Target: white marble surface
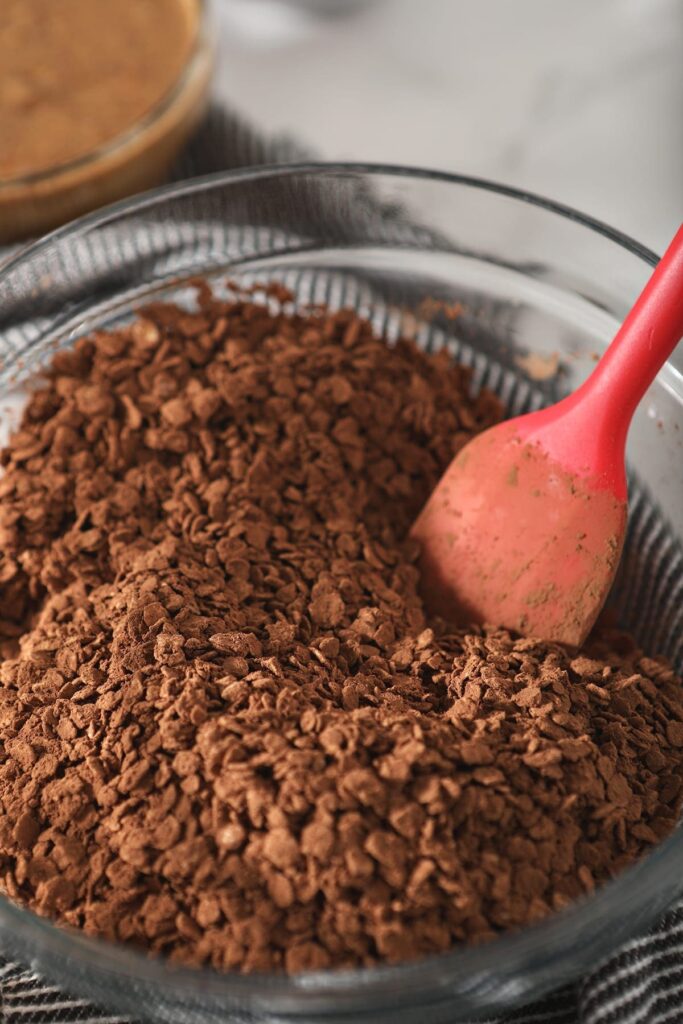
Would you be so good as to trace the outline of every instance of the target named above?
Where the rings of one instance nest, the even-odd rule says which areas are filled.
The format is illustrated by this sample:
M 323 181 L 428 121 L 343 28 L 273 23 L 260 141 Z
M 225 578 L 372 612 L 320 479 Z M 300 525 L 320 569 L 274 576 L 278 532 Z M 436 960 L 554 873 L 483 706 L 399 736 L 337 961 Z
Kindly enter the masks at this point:
M 246 115 L 269 132 L 291 132 L 326 158 L 408 163 L 487 177 L 544 194 L 600 218 L 660 252 L 683 218 L 683 0 L 370 0 L 348 15 L 334 19 L 295 14 L 278 0 L 214 0 L 220 29 L 220 86 Z

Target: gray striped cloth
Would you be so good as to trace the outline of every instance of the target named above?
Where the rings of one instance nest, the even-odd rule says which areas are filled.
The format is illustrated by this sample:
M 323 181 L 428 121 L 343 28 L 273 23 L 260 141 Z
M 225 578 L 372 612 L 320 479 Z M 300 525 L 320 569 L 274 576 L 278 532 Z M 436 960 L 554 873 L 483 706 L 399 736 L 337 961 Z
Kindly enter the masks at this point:
M 629 942 L 602 963 L 587 977 L 571 986 L 561 988 L 540 1002 L 516 1010 L 502 1019 L 487 1018 L 482 1024 L 647 1024 L 683 1024 L 683 906 L 683 901 L 669 911 L 656 927 L 645 936 Z M 226 169 L 266 163 L 283 163 L 308 157 L 298 144 L 287 137 L 265 139 L 239 118 L 222 107 L 217 106 L 210 110 L 204 124 L 175 169 L 175 177 L 179 179 Z M 129 1018 L 119 1016 L 113 1008 L 94 1005 L 52 984 L 22 964 L 0 958 L 0 1024 L 137 1024 Z

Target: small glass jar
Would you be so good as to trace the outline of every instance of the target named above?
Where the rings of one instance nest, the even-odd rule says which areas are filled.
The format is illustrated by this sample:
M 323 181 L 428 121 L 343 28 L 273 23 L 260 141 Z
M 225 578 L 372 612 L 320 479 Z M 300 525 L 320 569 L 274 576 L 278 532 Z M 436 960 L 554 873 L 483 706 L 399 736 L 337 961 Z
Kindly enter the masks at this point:
M 92 150 L 50 167 L 10 177 L 0 177 L 0 244 L 36 235 L 107 203 L 150 188 L 163 180 L 174 159 L 198 122 L 205 108 L 213 56 L 207 24 L 207 5 L 201 0 L 177 0 L 189 35 L 188 55 L 179 76 L 144 115 Z M 115 15 L 115 6 L 102 5 L 102 31 L 106 33 L 106 17 Z

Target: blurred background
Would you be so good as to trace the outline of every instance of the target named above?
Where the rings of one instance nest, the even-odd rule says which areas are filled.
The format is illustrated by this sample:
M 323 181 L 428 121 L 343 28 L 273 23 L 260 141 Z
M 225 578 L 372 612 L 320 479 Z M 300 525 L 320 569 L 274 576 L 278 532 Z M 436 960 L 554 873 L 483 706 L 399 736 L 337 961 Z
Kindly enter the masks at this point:
M 660 252 L 683 217 L 683 0 L 114 0 L 0 0 L 0 244 L 27 239 L 94 207 L 153 186 L 170 173 L 177 177 L 248 163 L 303 158 L 399 163 L 480 176 L 533 191 L 583 210 Z M 178 163 L 175 158 L 203 116 L 208 92 L 212 115 Z M 208 86 L 213 51 L 216 57 L 214 78 Z
M 324 158 L 399 162 L 482 176 L 538 192 L 577 207 L 661 252 L 683 215 L 683 0 L 298 0 L 213 0 L 220 41 L 216 87 L 264 132 L 289 133 Z

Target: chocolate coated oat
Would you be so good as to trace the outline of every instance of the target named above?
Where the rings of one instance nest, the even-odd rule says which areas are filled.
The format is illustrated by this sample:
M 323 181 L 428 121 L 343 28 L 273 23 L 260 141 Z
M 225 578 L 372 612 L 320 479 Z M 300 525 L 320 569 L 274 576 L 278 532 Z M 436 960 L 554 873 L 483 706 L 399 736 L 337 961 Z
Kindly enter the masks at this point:
M 175 960 L 246 971 L 302 969 L 407 960 L 528 924 L 590 891 L 672 830 L 679 806 L 683 719 L 680 681 L 663 661 L 644 657 L 627 638 L 604 632 L 581 655 L 498 630 L 468 631 L 425 619 L 408 527 L 458 446 L 502 415 L 493 396 L 469 397 L 469 372 L 403 341 L 389 350 L 353 312 L 282 315 L 246 300 L 219 304 L 202 288 L 199 314 L 157 304 L 130 327 L 86 339 L 58 357 L 3 456 L 0 483 L 0 881 L 9 896 L 60 922 L 167 954 Z

